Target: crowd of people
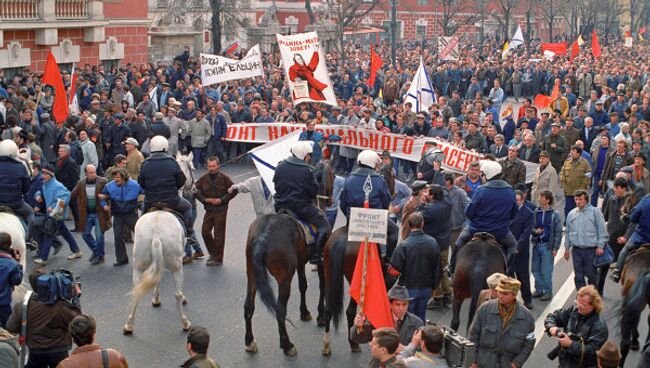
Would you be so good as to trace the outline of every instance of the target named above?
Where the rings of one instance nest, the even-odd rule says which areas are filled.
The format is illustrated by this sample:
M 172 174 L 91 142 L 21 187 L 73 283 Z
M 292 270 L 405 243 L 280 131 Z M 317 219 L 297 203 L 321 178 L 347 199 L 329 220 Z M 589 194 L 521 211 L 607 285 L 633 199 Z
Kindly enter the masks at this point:
M 555 312 L 546 319 L 547 332 L 562 346 L 561 361 L 584 357 L 592 364 L 607 346 L 607 326 L 600 316 L 603 290 L 610 265 L 595 267 L 593 262 L 609 246 L 618 258 L 611 276 L 617 282 L 627 256 L 650 239 L 650 200 L 644 197 L 650 188 L 650 47 L 609 44 L 598 59 L 584 49 L 576 59 L 544 59 L 537 44 L 522 45 L 503 60 L 499 44 L 487 42 L 463 46 L 459 61 L 442 61 L 430 47 L 417 45 L 398 47 L 396 64 L 385 61 L 374 86 L 368 86 L 370 53 L 358 44 L 347 43 L 341 52 L 332 50 L 325 55 L 339 105 L 293 104 L 288 82 L 282 73 L 277 52 L 263 55 L 264 76 L 210 86 L 201 85 L 199 61 L 187 53 L 173 61 L 110 68 L 86 65 L 62 77 L 67 89 L 75 79 L 78 104 L 64 122 L 53 121 L 53 88 L 42 84 L 40 74 L 26 69 L 12 76 L 0 69 L 0 205 L 8 207 L 25 220 L 27 239 L 37 253 L 33 262 L 45 267 L 52 247 L 56 255 L 61 247 L 58 234 L 70 245 L 70 262 L 84 255 L 72 233 L 79 232 L 92 254 L 89 260 L 94 266 L 105 262 L 104 233 L 113 227 L 116 268 L 129 263 L 127 247 L 140 212 L 162 202 L 181 213 L 188 237 L 184 264 L 206 257 L 193 230 L 198 200 L 205 208 L 201 234 L 209 256 L 206 266 L 222 265 L 228 204 L 237 193 L 250 192 L 257 216 L 288 208 L 319 228 L 309 261 L 319 263 L 322 249 L 340 208 L 347 218 L 351 207 L 363 207 L 365 178 L 371 176 L 374 185 L 369 207 L 388 209 L 394 221 L 389 221 L 388 246 L 381 250 L 390 274 L 401 275 L 399 284 L 389 292 L 397 329 L 365 329 L 367 321 L 358 315 L 351 335 L 370 344 L 377 366 L 391 366 L 389 360 L 412 367 L 437 366 L 441 331 L 428 326 L 421 330 L 428 308 L 444 308 L 452 299 L 450 282 L 458 252 L 477 232 L 489 232 L 503 245 L 510 277 L 500 278 L 472 325 L 469 336 L 476 345 L 478 367 L 499 360 L 499 366 L 522 366 L 535 343 L 531 337 L 533 298 L 545 303 L 553 298 L 553 270 L 555 253 L 564 245 L 564 258 L 572 259 L 579 306 Z M 277 122 L 306 124 L 301 143 L 292 147 L 292 156 L 277 167 L 274 198 L 260 176 L 235 184 L 220 168 L 222 162 L 248 161 L 252 143 L 226 141 L 228 125 Z M 316 125 L 338 124 L 415 137 L 435 137 L 483 155 L 484 161 L 472 163 L 463 175 L 444 170 L 444 154 L 431 144 L 419 163 L 334 144 L 314 129 Z M 417 113 L 404 98 L 422 55 L 438 101 Z M 333 161 L 337 174 L 330 206 L 323 212 L 313 204 L 318 187 L 313 166 L 326 159 Z M 559 325 L 569 332 L 599 334 L 588 350 L 574 356 L 571 341 L 557 331 Z M 191 154 L 193 167 L 208 169 L 193 185 L 186 170 L 173 158 L 179 153 Z M 73 339 L 92 346 L 87 336 L 95 323 L 88 317 L 70 326 Z M 595 328 L 570 331 L 581 316 L 589 316 Z M 548 106 L 534 106 L 537 94 L 554 95 Z M 509 323 L 523 324 L 512 329 L 523 336 L 497 333 Z M 207 342 L 191 342 L 195 353 L 205 353 Z M 3 280 L 13 280 L 12 268 L 1 268 Z M 1 309 L 9 305 L 6 292 L 0 290 Z M 388 44 L 375 49 L 388 60 Z M 71 231 L 64 220 L 71 216 L 75 226 Z M 529 281 L 531 271 L 535 279 L 534 291 Z M 514 300 L 520 291 L 523 303 Z

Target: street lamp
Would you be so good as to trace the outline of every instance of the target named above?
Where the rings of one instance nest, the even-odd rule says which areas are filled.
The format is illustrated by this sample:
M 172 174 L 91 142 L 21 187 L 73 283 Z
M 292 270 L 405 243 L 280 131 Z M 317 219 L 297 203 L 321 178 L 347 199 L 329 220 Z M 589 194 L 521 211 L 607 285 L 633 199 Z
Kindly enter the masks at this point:
M 396 67 L 396 52 L 397 44 L 396 46 L 397 30 L 397 0 L 391 0 L 391 58 L 393 66 Z

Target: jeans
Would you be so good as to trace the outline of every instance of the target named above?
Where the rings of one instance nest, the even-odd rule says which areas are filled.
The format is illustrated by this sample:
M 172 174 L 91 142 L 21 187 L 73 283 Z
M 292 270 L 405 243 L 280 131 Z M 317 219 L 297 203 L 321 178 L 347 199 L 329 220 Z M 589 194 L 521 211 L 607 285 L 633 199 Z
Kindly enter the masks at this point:
M 573 246 L 572 249 L 572 255 L 574 271 L 575 274 L 574 279 L 576 290 L 578 290 L 587 284 L 593 285 L 596 287 L 598 283 L 598 273 L 594 263 L 595 253 L 596 247 L 581 248 Z M 586 277 L 587 283 L 584 282 Z
M 426 306 L 428 301 L 432 294 L 432 288 L 428 288 L 416 289 L 409 288 L 408 290 L 410 298 L 414 298 L 409 303 L 408 308 L 408 312 L 414 314 L 422 320 L 423 322 L 426 321 Z
M 98 217 L 97 213 L 88 213 L 86 217 L 86 224 L 83 232 L 82 237 L 85 242 L 91 250 L 96 258 L 103 258 L 105 254 L 104 251 L 104 235 L 100 228 Z M 94 231 L 94 238 L 93 235 L 93 229 Z
M 192 234 L 186 243 L 185 248 L 185 250 L 186 256 L 191 257 L 192 255 L 192 249 L 194 249 L 194 252 L 197 253 L 201 252 L 202 254 L 202 250 L 194 232 L 192 230 Z M 197 211 L 196 207 L 192 206 L 192 228 L 196 220 L 197 215 Z
M 193 147 L 193 163 L 195 168 L 200 168 L 204 160 L 206 149 L 205 147 Z
M 5 328 L 8 320 L 12 313 L 12 309 L 11 305 L 7 305 L 3 306 L 0 306 L 0 327 Z
M 56 224 L 58 232 L 66 241 L 69 244 L 71 252 L 76 253 L 80 251 L 75 239 L 72 234 L 63 221 L 56 221 Z M 49 255 L 49 251 L 53 244 L 55 237 L 47 234 L 43 234 L 43 240 L 39 248 L 38 255 L 42 260 L 47 261 Z
M 566 196 L 565 194 L 565 207 L 564 212 L 565 216 L 564 217 L 566 222 L 566 219 L 570 211 L 577 207 L 575 201 L 574 196 Z
M 338 208 L 331 210 L 326 210 L 326 216 L 331 228 L 334 228 L 338 211 Z
M 597 205 L 599 197 L 599 193 L 601 192 L 601 188 L 598 184 L 599 181 L 601 177 L 600 175 L 596 174 L 594 176 L 592 180 L 592 185 L 593 191 L 590 202 L 593 207 L 597 207 Z
M 546 243 L 541 243 L 533 246 L 532 251 L 531 271 L 533 274 L 535 281 L 535 287 L 536 293 L 553 293 L 552 280 L 554 265 L 554 261 L 550 245 Z
M 217 156 L 222 164 L 225 160 L 224 153 L 223 145 L 224 147 L 224 142 L 219 138 L 211 137 L 208 143 L 206 155 L 206 159 L 213 156 Z
M 621 272 L 623 268 L 626 260 L 630 253 L 639 248 L 639 246 L 644 242 L 638 242 L 634 241 L 634 235 L 630 237 L 630 238 L 621 251 L 618 257 L 616 264 L 616 268 Z

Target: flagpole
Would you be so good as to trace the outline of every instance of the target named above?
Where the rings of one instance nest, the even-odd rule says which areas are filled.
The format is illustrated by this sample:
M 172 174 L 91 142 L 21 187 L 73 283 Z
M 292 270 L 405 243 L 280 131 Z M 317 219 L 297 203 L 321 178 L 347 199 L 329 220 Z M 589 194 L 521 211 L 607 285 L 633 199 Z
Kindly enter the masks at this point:
M 363 249 L 362 260 L 363 258 L 362 270 L 361 287 L 359 300 L 359 304 L 360 314 L 363 315 L 364 313 L 365 295 L 367 272 L 369 246 L 372 246 L 369 242 L 368 236 L 366 235 L 362 243 Z M 372 190 L 372 186 L 371 177 L 367 175 L 367 178 L 364 184 L 363 189 L 365 195 L 363 208 L 369 208 L 369 196 Z M 360 333 L 364 326 L 357 326 L 357 332 Z

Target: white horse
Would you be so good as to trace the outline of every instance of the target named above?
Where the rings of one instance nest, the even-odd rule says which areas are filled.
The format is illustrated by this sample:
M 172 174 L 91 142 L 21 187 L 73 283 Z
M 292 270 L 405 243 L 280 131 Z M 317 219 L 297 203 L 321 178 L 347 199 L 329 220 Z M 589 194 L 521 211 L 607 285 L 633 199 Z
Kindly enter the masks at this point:
M 122 332 L 127 335 L 133 333 L 136 308 L 141 298 L 150 290 L 154 289 L 152 304 L 155 308 L 161 306 L 159 285 L 165 268 L 171 271 L 175 284 L 176 291 L 175 298 L 183 330 L 188 331 L 191 325 L 182 307 L 188 302 L 182 291 L 183 278 L 182 259 L 184 255 L 185 240 L 185 230 L 174 214 L 164 211 L 154 211 L 143 215 L 136 223 L 135 230 L 133 256 L 133 282 L 134 286 L 131 292 L 130 314 Z M 181 165 L 188 156 L 177 156 L 177 160 L 182 169 L 185 165 Z M 189 155 L 190 168 L 192 159 Z
M 12 242 L 12 248 L 18 251 L 21 256 L 20 262 L 23 268 L 23 281 L 20 286 L 16 287 L 12 295 L 12 302 L 22 302 L 23 299 L 27 291 L 31 289 L 28 282 L 28 271 L 26 265 L 27 253 L 26 255 L 25 236 L 25 230 L 19 218 L 13 214 L 9 213 L 0 213 L 0 232 L 6 232 L 11 236 Z

